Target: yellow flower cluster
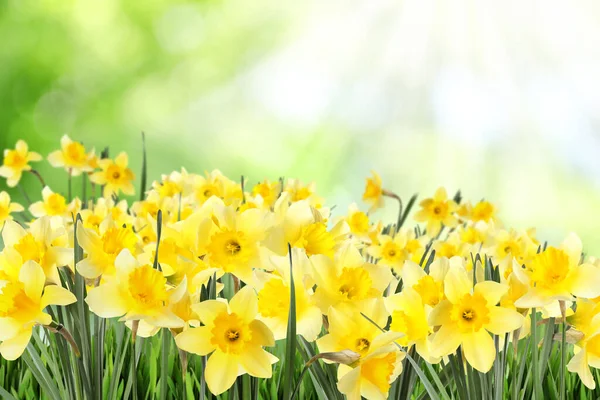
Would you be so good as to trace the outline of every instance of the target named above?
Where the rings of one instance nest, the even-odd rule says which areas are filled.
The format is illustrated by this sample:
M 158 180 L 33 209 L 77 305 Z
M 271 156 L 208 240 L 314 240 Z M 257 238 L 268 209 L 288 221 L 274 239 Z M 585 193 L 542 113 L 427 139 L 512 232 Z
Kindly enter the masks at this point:
M 410 227 L 384 224 L 371 214 L 384 204 L 384 197 L 400 198 L 383 187 L 379 175 L 368 178 L 363 199 L 370 207 L 365 212 L 353 203 L 346 214 L 334 216 L 312 185 L 294 179 L 259 182 L 252 186 L 233 181 L 216 170 L 200 175 L 181 169 L 153 182 L 144 199 L 130 204 L 116 196 L 133 194 L 133 177 L 125 152 L 113 159 L 102 159 L 65 135 L 58 150 L 47 156 L 52 166 L 66 169 L 71 175 L 88 174 L 91 182 L 102 187 L 102 198 L 69 200 L 45 186 L 40 200 L 27 208 L 34 220 L 23 219 L 24 207 L 12 202 L 7 193 L 0 193 L 0 218 L 4 247 L 0 256 L 0 352 L 6 359 L 18 358 L 30 339 L 32 326 L 51 324 L 51 317 L 43 311 L 46 306 L 71 304 L 76 298 L 61 286 L 61 273 L 82 275 L 88 286 L 86 302 L 92 312 L 103 318 L 117 317 L 141 337 L 153 336 L 162 328 L 171 329 L 181 350 L 209 357 L 205 373 L 206 385 L 215 396 L 229 389 L 241 373 L 268 379 L 277 358 L 264 348 L 287 336 L 292 279 L 294 283 L 297 332 L 324 353 L 353 354 L 351 361 L 338 365 L 338 389 L 350 399 L 385 399 L 392 383 L 402 371 L 402 362 L 411 346 L 429 364 L 441 363 L 459 350 L 471 366 L 482 373 L 490 370 L 497 354 L 494 339 L 518 341 L 528 335 L 532 308 L 546 317 L 565 318 L 579 333 L 576 345 L 580 350 L 569 364 L 569 370 L 578 373 L 589 388 L 595 385 L 588 366 L 600 367 L 600 261 L 582 258 L 582 242 L 571 233 L 559 247 L 541 245 L 533 230 L 506 229 L 498 218 L 495 206 L 487 201 L 472 203 L 450 198 L 443 187 L 422 201 L 414 219 L 423 224 Z M 0 172 L 12 186 L 38 157 L 20 140 L 15 150 L 7 150 Z M 232 281 L 234 297 L 200 301 L 202 289 L 215 276 L 218 290 Z M 73 266 L 75 240 L 85 257 Z M 21 224 L 12 219 L 20 214 Z

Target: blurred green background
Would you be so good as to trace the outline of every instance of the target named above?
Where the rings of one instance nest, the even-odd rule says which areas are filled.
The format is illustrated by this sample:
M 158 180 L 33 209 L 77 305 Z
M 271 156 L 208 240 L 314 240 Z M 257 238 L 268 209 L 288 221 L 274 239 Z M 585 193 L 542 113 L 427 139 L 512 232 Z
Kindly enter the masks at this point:
M 251 182 L 267 177 L 292 176 L 317 183 L 318 190 L 343 212 L 351 201 L 360 201 L 365 178 L 373 168 L 381 173 L 385 186 L 406 197 L 415 192 L 428 196 L 440 184 L 475 201 L 484 197 L 496 203 L 506 224 L 520 228 L 537 226 L 540 236 L 557 244 L 568 231 L 578 231 L 590 253 L 600 254 L 600 4 L 592 1 L 564 2 L 392 0 L 282 2 L 274 0 L 185 1 L 65 0 L 4 0 L 0 4 L 0 148 L 12 147 L 20 137 L 44 155 L 56 148 L 63 133 L 98 149 L 109 145 L 113 155 L 122 150 L 129 152 L 132 167 L 138 174 L 141 161 L 140 131 L 147 132 L 150 179 L 183 166 L 194 173 L 218 168 L 232 177 L 247 175 Z M 44 165 L 39 168 L 57 191 L 65 191 L 67 176 Z M 377 215 L 393 220 L 397 205 L 391 204 Z M 31 192 L 40 188 L 30 175 L 24 181 Z

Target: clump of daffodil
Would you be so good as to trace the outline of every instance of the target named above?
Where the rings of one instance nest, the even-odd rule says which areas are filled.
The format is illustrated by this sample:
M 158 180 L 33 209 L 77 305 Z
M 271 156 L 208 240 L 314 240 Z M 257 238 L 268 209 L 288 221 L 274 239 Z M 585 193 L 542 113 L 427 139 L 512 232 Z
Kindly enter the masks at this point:
M 111 159 L 102 159 L 97 162 L 101 170 L 92 174 L 90 178 L 91 181 L 99 185 L 103 185 L 103 193 L 104 197 L 118 196 L 121 192 L 127 195 L 133 195 L 135 191 L 132 181 L 134 180 L 134 175 L 130 168 L 128 168 L 128 157 L 126 153 L 122 152 L 113 160 Z
M 580 264 L 582 249 L 581 240 L 574 234 L 570 234 L 563 242 L 559 248 L 550 246 L 533 257 L 529 263 L 522 268 L 516 268 L 513 272 L 519 280 L 529 286 L 527 293 L 515 302 L 515 306 L 523 308 L 547 306 L 556 301 L 566 301 L 573 300 L 573 296 L 584 298 L 594 298 L 600 296 L 600 277 L 599 270 L 591 264 Z
M 10 187 L 14 187 L 17 185 L 21 178 L 23 171 L 30 171 L 31 169 L 30 162 L 36 162 L 42 160 L 41 155 L 35 152 L 30 152 L 27 143 L 20 139 L 16 144 L 15 150 L 7 149 L 4 150 L 4 157 L 2 166 L 0 166 L 0 176 L 7 179 L 7 185 Z
M 93 168 L 90 161 L 94 156 L 94 151 L 87 153 L 85 148 L 81 143 L 71 140 L 68 135 L 64 135 L 61 139 L 61 149 L 53 152 L 48 155 L 48 161 L 53 167 L 60 168 L 64 168 L 71 175 L 75 176 L 79 175 L 83 172 L 91 172 Z
M 415 216 L 415 220 L 419 222 L 425 222 L 428 235 L 432 236 L 432 237 L 438 234 L 443 226 L 451 228 L 457 226 L 458 220 L 454 214 L 457 209 L 457 204 L 453 200 L 448 198 L 445 188 L 441 187 L 436 190 L 433 198 L 428 198 L 420 202 L 421 210 L 419 210 Z
M 403 333 L 393 332 L 381 333 L 379 328 L 356 311 L 351 314 L 346 311 L 331 307 L 328 313 L 329 319 L 329 333 L 316 341 L 320 352 L 335 353 L 349 350 L 358 354 L 358 358 L 350 365 L 340 364 L 338 368 L 338 389 L 350 399 L 359 399 L 363 397 L 370 399 L 382 399 L 387 398 L 390 385 L 402 371 L 402 362 L 404 355 L 393 342 L 401 337 Z M 385 326 L 388 315 L 381 299 L 373 299 L 363 303 L 360 310 L 375 323 L 380 326 Z
M 354 308 L 363 300 L 381 297 L 392 280 L 392 274 L 389 268 L 365 262 L 358 250 L 350 244 L 345 244 L 336 254 L 333 259 L 322 255 L 315 255 L 310 258 L 312 269 L 312 276 L 316 284 L 315 299 L 323 314 L 327 314 L 331 306 L 338 307 L 349 307 Z
M 176 337 L 176 342 L 179 348 L 185 351 L 204 356 L 210 354 L 204 373 L 205 380 L 209 389 L 213 394 L 218 395 L 229 389 L 234 383 L 238 376 L 246 373 L 252 376 L 262 378 L 270 378 L 272 374 L 272 364 L 279 360 L 262 348 L 266 346 L 274 346 L 275 341 L 272 333 L 264 323 L 257 319 L 258 309 L 258 300 L 253 288 L 246 286 L 236 293 L 228 303 L 224 300 L 208 300 L 191 306 L 204 326 L 186 329 Z
M 94 229 L 87 228 L 80 224 L 77 228 L 77 237 L 78 243 L 83 249 L 87 257 L 80 261 L 76 267 L 78 272 L 84 277 L 88 279 L 95 279 L 102 275 L 114 276 L 116 272 L 115 265 L 115 260 L 122 250 L 126 249 L 132 254 L 137 255 L 139 252 L 139 244 L 138 237 L 129 225 L 118 225 L 109 217 L 102 222 L 99 227 L 98 232 Z
M 5 246 L 0 256 L 0 269 L 10 276 L 16 279 L 23 264 L 28 261 L 34 261 L 42 267 L 47 283 L 59 285 L 61 284 L 58 268 L 70 265 L 73 261 L 73 249 L 69 247 L 67 233 L 63 225 L 57 225 L 48 217 L 42 217 L 34 221 L 27 230 L 15 221 L 6 221 L 2 234 L 3 241 Z
M 474 285 L 470 279 L 465 268 L 459 265 L 452 265 L 446 275 L 444 281 L 444 291 L 446 299 L 441 301 L 434 309 L 429 316 L 429 324 L 434 327 L 439 327 L 431 343 L 431 354 L 435 357 L 443 357 L 453 353 L 461 346 L 467 361 L 472 367 L 481 372 L 488 372 L 493 364 L 496 354 L 493 337 L 489 333 L 499 335 L 517 330 L 522 326 L 524 317 L 514 310 L 496 306 L 508 289 L 507 285 L 491 281 L 483 281 Z
M 13 220 L 12 214 L 15 213 L 24 211 L 24 207 L 18 203 L 14 202 L 11 202 L 11 197 L 7 192 L 3 191 L 0 194 L 0 229 L 1 229 L 5 221 L 9 220 Z
M 290 305 L 290 287 L 289 256 L 270 256 L 269 262 L 272 272 L 266 272 L 255 269 L 256 281 L 255 287 L 258 292 L 258 303 L 259 317 L 272 331 L 276 340 L 284 339 L 286 335 Z M 296 320 L 297 332 L 310 342 L 314 341 L 321 331 L 322 323 L 322 315 L 320 310 L 316 305 L 312 296 L 312 286 L 305 284 L 305 271 L 310 271 L 310 262 L 304 251 L 300 249 L 292 249 L 292 260 L 295 289 Z
M 77 301 L 72 293 L 58 285 L 51 285 L 45 286 L 46 279 L 42 266 L 31 260 L 24 263 L 20 269 L 17 280 L 0 278 L 0 353 L 6 360 L 14 360 L 21 356 L 28 344 L 32 334 L 33 327 L 37 325 L 49 325 L 53 322 L 51 316 L 43 311 L 48 305 L 68 305 Z
M 170 309 L 170 303 L 178 301 L 185 291 L 185 287 L 181 290 L 168 287 L 166 278 L 161 271 L 148 264 L 141 264 L 127 249 L 123 249 L 115 260 L 114 264 L 116 271 L 113 279 L 107 279 L 101 282 L 99 286 L 93 288 L 89 291 L 85 301 L 92 312 L 103 318 L 121 317 L 122 321 L 142 321 L 156 327 L 178 328 L 184 325 L 183 321 Z

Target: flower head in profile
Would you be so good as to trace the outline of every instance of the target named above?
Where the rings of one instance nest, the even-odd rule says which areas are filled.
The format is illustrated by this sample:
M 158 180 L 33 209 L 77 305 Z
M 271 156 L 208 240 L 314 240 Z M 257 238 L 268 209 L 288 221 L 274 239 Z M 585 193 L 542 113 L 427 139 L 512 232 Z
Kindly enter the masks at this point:
M 491 281 L 483 281 L 473 286 L 465 268 L 459 265 L 452 265 L 446 275 L 444 281 L 444 290 L 446 299 L 441 301 L 433 310 L 429 316 L 429 322 L 432 327 L 439 327 L 431 343 L 431 355 L 435 357 L 443 357 L 455 352 L 461 345 L 467 361 L 472 367 L 481 372 L 488 372 L 493 364 L 496 354 L 494 341 L 490 333 L 498 335 L 517 330 L 522 326 L 524 319 L 522 315 L 515 310 L 496 306 L 507 291 L 509 286 Z
M 141 263 L 132 256 L 128 249 L 123 249 L 115 261 L 116 273 L 113 279 L 108 279 L 90 290 L 85 300 L 92 312 L 103 318 L 121 317 L 121 321 L 141 321 L 157 327 L 178 328 L 184 325 L 183 321 L 169 307 L 171 303 L 179 300 L 185 291 L 185 286 L 182 291 L 175 288 L 169 288 L 166 278 L 161 271 L 155 269 L 150 265 Z
M 0 353 L 6 360 L 14 360 L 21 356 L 28 344 L 32 334 L 32 328 L 36 325 L 49 325 L 52 321 L 51 316 L 43 311 L 48 305 L 68 305 L 75 302 L 76 298 L 72 293 L 60 286 L 54 285 L 45 286 L 46 277 L 40 265 L 34 261 L 28 261 L 21 267 L 18 280 L 0 280 Z
M 68 135 L 64 135 L 61 139 L 61 149 L 53 152 L 48 155 L 48 162 L 54 167 L 59 168 L 63 168 L 72 175 L 75 176 L 79 175 L 83 172 L 88 172 L 92 171 L 91 160 L 94 156 L 94 151 L 87 153 L 85 148 L 81 143 L 73 141 Z
M 437 235 L 443 226 L 451 228 L 457 225 L 458 221 L 454 214 L 457 208 L 457 204 L 453 200 L 448 198 L 445 188 L 439 187 L 432 198 L 427 198 L 420 202 L 421 209 L 415 216 L 415 220 L 419 222 L 426 222 L 426 226 L 427 234 L 431 236 Z
M 381 178 L 375 171 L 371 171 L 372 177 L 366 178 L 366 184 L 364 192 L 362 198 L 363 201 L 371 206 L 369 210 L 370 212 L 374 211 L 379 208 L 382 208 L 384 204 L 382 182 Z
M 11 214 L 24 211 L 24 207 L 18 203 L 12 202 L 10 196 L 7 192 L 3 191 L 0 194 L 0 229 L 1 229 L 5 221 L 9 220 L 13 220 L 13 216 Z
M 32 169 L 28 162 L 36 162 L 42 160 L 41 155 L 35 152 L 30 152 L 27 143 L 20 139 L 16 144 L 15 150 L 7 149 L 4 150 L 4 158 L 2 166 L 0 166 L 0 176 L 7 179 L 7 185 L 10 187 L 15 187 L 21 179 L 22 173 L 24 171 L 29 171 Z
M 109 159 L 102 159 L 97 162 L 101 170 L 91 175 L 90 180 L 95 183 L 104 186 L 103 196 L 107 198 L 113 196 L 117 196 L 122 192 L 126 195 L 133 195 L 135 191 L 132 181 L 134 180 L 134 174 L 128 167 L 128 157 L 126 153 L 122 152 L 113 160 Z
M 234 383 L 238 375 L 246 373 L 252 376 L 262 378 L 270 378 L 272 374 L 272 364 L 279 360 L 262 348 L 266 346 L 274 346 L 275 342 L 272 333 L 266 325 L 256 318 L 258 313 L 258 300 L 253 288 L 246 286 L 235 294 L 229 302 L 218 300 L 208 300 L 191 306 L 199 317 L 204 326 L 186 329 L 176 337 L 177 346 L 182 350 L 200 355 L 210 355 L 206 364 L 205 375 L 207 386 L 213 394 L 218 395 L 229 389 Z

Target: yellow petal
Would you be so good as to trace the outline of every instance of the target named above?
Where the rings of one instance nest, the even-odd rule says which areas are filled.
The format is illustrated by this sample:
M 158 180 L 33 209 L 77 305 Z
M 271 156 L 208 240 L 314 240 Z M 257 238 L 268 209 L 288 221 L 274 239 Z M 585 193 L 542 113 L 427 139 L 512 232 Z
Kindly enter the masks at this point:
M 319 308 L 315 307 L 311 307 L 306 309 L 300 318 L 298 319 L 297 324 L 298 334 L 302 335 L 306 341 L 313 342 L 317 337 L 321 331 L 323 321 L 322 314 Z
M 204 326 L 202 327 L 187 329 L 176 336 L 175 340 L 178 347 L 183 350 L 192 353 L 204 356 L 214 351 L 215 347 L 211 342 L 211 333 L 210 328 Z
M 569 262 L 571 266 L 575 266 L 579 264 L 581 257 L 583 246 L 581 240 L 575 233 L 571 232 L 565 239 L 561 244 L 560 249 L 567 253 L 569 258 Z
M 102 251 L 102 243 L 100 238 L 97 233 L 84 227 L 80 222 L 77 227 L 77 232 L 76 232 L 78 244 L 81 246 L 86 253 L 90 254 L 96 251 Z
M 360 400 L 361 396 L 360 390 L 361 376 L 361 368 L 359 367 L 352 369 L 346 366 L 340 365 L 338 371 L 338 381 L 337 386 L 339 391 L 345 395 L 348 400 Z
M 496 354 L 496 352 L 493 339 L 485 329 L 481 329 L 478 331 L 464 335 L 462 344 L 466 359 L 473 368 L 484 373 L 490 370 L 493 364 Z
M 239 356 L 239 361 L 246 372 L 252 376 L 262 378 L 270 378 L 272 374 L 271 360 L 268 355 L 268 352 L 257 346 L 248 346 Z
M 431 312 L 428 317 L 428 323 L 432 326 L 437 326 L 446 325 L 451 323 L 450 315 L 453 305 L 447 300 L 443 300 L 435 306 Z
M 514 305 L 519 308 L 525 308 L 542 307 L 547 305 L 551 303 L 553 299 L 549 298 L 550 294 L 536 287 L 530 287 L 527 293 L 515 301 Z
M 434 357 L 442 357 L 454 353 L 460 344 L 462 339 L 460 333 L 455 325 L 450 324 L 446 325 L 442 325 L 433 338 L 431 345 L 431 352 Z
M 445 277 L 444 284 L 444 291 L 447 298 L 454 304 L 458 303 L 460 299 L 463 295 L 471 292 L 472 284 L 469 278 L 468 278 L 466 270 L 461 266 L 456 265 L 452 265 Z
M 567 365 L 567 370 L 571 372 L 577 373 L 582 381 L 586 387 L 592 390 L 595 389 L 595 382 L 587 362 L 587 355 L 585 350 L 580 350 L 569 362 Z
M 488 331 L 499 335 L 519 329 L 524 324 L 524 317 L 519 313 L 517 311 L 501 307 L 494 306 L 489 308 L 489 316 L 490 322 L 485 327 Z
M 239 365 L 239 358 L 237 355 L 224 353 L 217 349 L 209 358 L 206 366 L 205 375 L 205 379 L 210 392 L 215 395 L 219 395 L 229 389 L 234 383 L 238 375 Z
M 126 301 L 121 294 L 118 285 L 114 282 L 108 282 L 90 290 L 85 300 L 92 312 L 101 317 L 106 318 L 118 317 L 123 315 L 128 311 Z
M 123 152 L 121 152 L 115 159 L 115 164 L 122 168 L 127 168 L 128 164 L 128 157 L 127 153 Z
M 56 285 L 50 285 L 45 287 L 44 292 L 41 299 L 41 304 L 40 306 L 42 310 L 49 305 L 59 305 L 63 306 L 71 304 L 77 301 L 75 295 L 66 289 Z
M 14 360 L 20 357 L 24 351 L 28 344 L 32 334 L 31 329 L 21 331 L 18 335 L 8 340 L 4 341 L 0 344 L 0 355 L 7 360 Z
M 16 222 L 12 220 L 7 220 L 2 231 L 2 236 L 5 248 L 12 247 L 18 243 L 21 238 L 28 234 L 25 230 L 21 225 Z
M 275 342 L 273 334 L 269 328 L 261 321 L 257 320 L 253 320 L 249 325 L 252 332 L 252 343 L 259 346 L 274 346 Z
M 17 335 L 22 327 L 22 324 L 15 319 L 11 317 L 0 317 L 0 341 L 4 341 L 13 337 Z
M 78 261 L 76 268 L 77 272 L 85 278 L 90 279 L 94 279 L 98 277 L 102 274 L 103 270 L 101 265 L 96 262 L 89 256 L 79 262 Z
M 51 166 L 55 167 L 62 167 L 65 165 L 63 155 L 62 157 L 62 152 L 57 150 L 57 151 L 52 152 L 48 155 L 47 159 Z
M 232 298 L 229 303 L 231 311 L 247 322 L 254 320 L 258 312 L 258 301 L 257 296 L 254 290 L 251 286 L 246 286 L 239 290 Z
M 404 264 L 401 273 L 402 279 L 405 286 L 410 287 L 416 284 L 420 279 L 426 275 L 423 269 L 419 265 L 412 261 L 408 260 Z
M 594 298 L 600 296 L 600 269 L 590 264 L 582 264 L 571 269 L 571 274 L 570 278 L 571 282 L 571 293 L 578 297 L 589 298 Z
M 501 298 L 508 290 L 510 286 L 492 281 L 484 281 L 475 285 L 474 293 L 479 293 L 484 297 L 487 302 L 487 306 L 494 306 L 498 304 Z
M 46 279 L 42 267 L 34 261 L 29 260 L 23 265 L 19 274 L 19 279 L 24 285 L 24 289 L 27 296 L 31 299 L 36 301 L 41 298 L 42 293 Z
M 225 302 L 218 300 L 207 300 L 200 303 L 192 305 L 192 310 L 197 314 L 204 325 L 212 325 L 213 321 L 218 314 L 225 312 L 227 312 L 227 305 Z

